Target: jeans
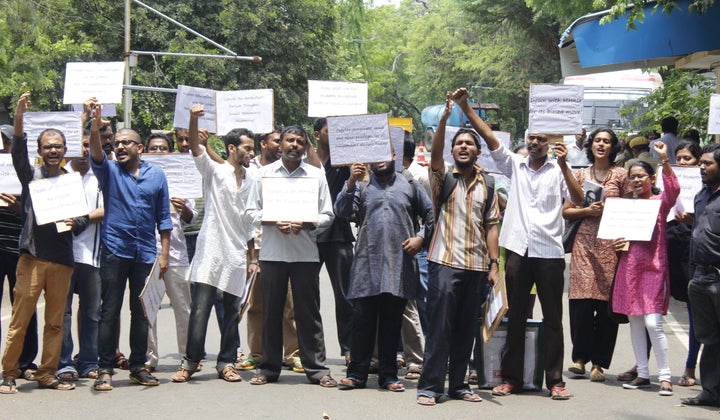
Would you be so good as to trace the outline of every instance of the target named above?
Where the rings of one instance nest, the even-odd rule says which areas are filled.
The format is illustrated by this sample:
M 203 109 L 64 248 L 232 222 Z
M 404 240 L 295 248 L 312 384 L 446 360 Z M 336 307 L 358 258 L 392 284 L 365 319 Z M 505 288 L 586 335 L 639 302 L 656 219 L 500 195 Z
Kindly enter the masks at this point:
M 428 271 L 427 250 L 424 246 L 417 254 L 418 269 L 421 289 L 422 287 L 423 294 L 422 298 L 417 299 L 417 307 L 423 334 L 428 335 L 428 326 L 426 297 L 428 290 Z
M 216 287 L 202 283 L 195 283 L 192 289 L 192 294 L 190 318 L 188 326 L 188 338 L 186 348 L 186 353 L 183 359 L 182 367 L 191 371 L 196 371 L 199 363 L 205 356 L 205 343 L 210 313 L 219 290 Z M 220 350 L 217 361 L 216 369 L 219 373 L 227 366 L 234 364 L 236 358 L 237 344 L 239 340 L 238 326 L 241 297 L 221 291 L 222 297 L 223 309 Z
M 33 313 L 27 328 L 24 341 L 23 348 L 19 361 L 20 369 L 23 371 L 29 369 L 37 369 L 37 365 L 34 362 L 39 350 L 38 340 L 37 321 L 36 313 Z M 16 270 L 19 256 L 0 253 L 0 301 L 2 300 L 4 279 L 7 275 L 10 297 L 10 302 L 14 304 L 15 296 L 14 290 L 16 282 Z
M 152 264 L 139 263 L 131 259 L 122 258 L 113 254 L 103 246 L 101 250 L 100 261 L 101 261 L 100 274 L 102 287 L 101 294 L 102 302 L 101 304 L 98 337 L 99 369 L 112 374 L 118 341 L 117 333 L 126 283 L 129 282 L 131 319 L 130 324 L 130 347 L 129 368 L 133 372 L 143 369 L 146 361 L 148 333 L 148 322 L 143 310 L 139 296 L 152 269 Z
M 87 264 L 75 263 L 74 270 L 71 280 L 63 320 L 63 336 L 62 349 L 58 373 L 69 372 L 77 372 L 82 377 L 86 377 L 89 371 L 98 369 L 98 325 L 100 316 L 101 284 L 99 268 Z M 79 352 L 77 362 L 73 360 L 72 319 L 72 307 L 73 295 L 77 292 L 79 296 L 78 325 Z

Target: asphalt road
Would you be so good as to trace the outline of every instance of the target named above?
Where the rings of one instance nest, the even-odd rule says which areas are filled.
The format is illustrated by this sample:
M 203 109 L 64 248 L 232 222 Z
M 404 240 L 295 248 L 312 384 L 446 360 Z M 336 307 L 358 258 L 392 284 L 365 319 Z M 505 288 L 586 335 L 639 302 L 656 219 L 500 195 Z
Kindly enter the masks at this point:
M 693 396 L 699 392 L 700 386 L 686 388 L 674 386 L 675 395 L 671 397 L 658 396 L 657 371 L 653 354 L 650 363 L 652 386 L 649 390 L 624 390 L 614 376 L 634 365 L 628 325 L 621 325 L 611 368 L 607 372 L 608 380 L 603 383 L 591 383 L 588 378 L 576 379 L 566 370 L 567 388 L 576 395 L 568 401 L 553 401 L 544 392 L 531 392 L 505 397 L 493 397 L 488 390 L 478 390 L 484 401 L 477 403 L 450 400 L 433 407 L 422 407 L 415 403 L 417 382 L 405 381 L 407 390 L 404 394 L 378 390 L 377 379 L 371 376 L 366 390 L 340 391 L 309 384 L 303 374 L 283 371 L 279 382 L 260 386 L 248 385 L 253 372 L 240 372 L 244 382 L 228 383 L 218 379 L 214 367 L 214 359 L 219 347 L 219 331 L 213 317 L 210 322 L 206 347 L 208 354 L 204 369 L 187 384 L 170 383 L 170 377 L 179 365 L 180 357 L 177 353 L 172 311 L 166 299 L 159 314 L 160 367 L 156 374 L 162 385 L 148 388 L 130 383 L 127 371 L 118 371 L 114 378 L 115 390 L 103 393 L 92 391 L 92 381 L 85 379 L 78 381 L 76 390 L 67 392 L 38 389 L 36 383 L 18 380 L 18 393 L 14 395 L 0 395 L 0 416 L 4 419 L 33 419 L 56 418 L 80 419 L 177 418 L 229 418 L 322 419 L 325 413 L 331 419 L 419 418 L 458 419 L 486 417 L 549 419 L 580 418 L 595 419 L 718 418 L 718 409 L 681 406 L 680 398 Z M 684 304 L 671 300 L 670 314 L 665 319 L 665 330 L 668 335 L 673 384 L 683 372 L 687 349 L 687 314 Z M 335 329 L 333 293 L 326 272 L 321 270 L 321 306 L 329 365 L 336 380 L 344 376 L 344 362 L 341 358 Z M 3 330 L 0 345 L 3 350 L 11 309 L 6 292 L 0 313 Z M 130 320 L 126 297 L 122 323 L 121 350 L 129 352 L 127 329 Z M 565 366 L 569 365 L 571 347 L 566 305 L 565 310 Z M 241 340 L 246 337 L 244 320 L 241 324 Z M 42 297 L 38 306 L 40 319 L 44 308 Z M 535 318 L 541 318 L 541 311 L 536 303 Z

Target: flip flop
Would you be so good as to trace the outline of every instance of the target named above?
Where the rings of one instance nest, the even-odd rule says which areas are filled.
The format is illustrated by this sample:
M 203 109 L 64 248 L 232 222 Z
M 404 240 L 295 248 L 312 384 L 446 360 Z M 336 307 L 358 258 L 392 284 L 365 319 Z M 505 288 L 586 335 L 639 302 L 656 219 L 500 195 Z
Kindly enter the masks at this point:
M 253 376 L 253 378 L 248 382 L 252 385 L 264 385 L 268 383 L 267 376 L 261 373 L 258 373 Z
M 364 388 L 365 384 L 358 380 L 350 377 L 342 378 L 338 381 L 338 388 L 341 390 L 348 390 Z
M 458 394 L 454 399 L 470 402 L 482 402 L 483 400 L 480 396 L 469 390 L 467 390 Z
M 17 393 L 16 381 L 12 380 L 4 380 L 0 385 L 0 394 L 13 394 Z
M 418 405 L 429 406 L 434 406 L 438 403 L 437 402 L 435 397 L 430 397 L 422 395 L 418 396 L 416 401 Z
M 685 387 L 688 387 L 696 385 L 696 378 L 691 377 L 683 375 L 679 380 L 678 379 L 677 385 Z
M 70 383 L 58 380 L 53 381 L 53 382 L 45 384 L 39 382 L 38 387 L 42 389 L 49 389 L 67 391 L 75 389 L 75 384 Z
M 79 376 L 77 372 L 73 371 L 66 371 L 56 375 L 57 378 L 61 381 L 69 382 L 70 381 L 77 381 L 79 380 Z
M 405 388 L 403 384 L 399 381 L 391 381 L 386 383 L 383 387 L 386 390 L 393 392 L 404 392 Z

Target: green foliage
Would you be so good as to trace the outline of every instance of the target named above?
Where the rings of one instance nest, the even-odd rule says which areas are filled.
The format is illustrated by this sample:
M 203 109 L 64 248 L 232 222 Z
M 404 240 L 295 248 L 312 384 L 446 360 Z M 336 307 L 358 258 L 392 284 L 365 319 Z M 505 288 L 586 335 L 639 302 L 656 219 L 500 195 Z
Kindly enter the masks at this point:
M 648 133 L 653 131 L 661 132 L 660 122 L 664 117 L 673 116 L 678 119 L 680 134 L 687 129 L 696 128 L 703 134 L 707 129 L 710 95 L 715 92 L 715 80 L 695 71 L 691 71 L 671 68 L 664 72 L 664 83 L 662 87 L 656 90 L 650 95 L 640 100 L 641 106 L 647 107 L 648 111 L 633 120 L 633 126 L 642 128 L 641 132 Z M 624 115 L 632 115 L 637 109 L 625 108 L 620 111 Z

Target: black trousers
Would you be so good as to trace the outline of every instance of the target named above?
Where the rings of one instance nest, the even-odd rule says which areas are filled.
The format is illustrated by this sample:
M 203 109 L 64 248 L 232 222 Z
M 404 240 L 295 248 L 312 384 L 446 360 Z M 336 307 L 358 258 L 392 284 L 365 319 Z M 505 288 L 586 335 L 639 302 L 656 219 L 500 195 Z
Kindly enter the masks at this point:
M 378 362 L 378 379 L 380 387 L 385 387 L 387 384 L 398 380 L 397 373 L 396 350 L 401 331 L 403 315 L 407 300 L 388 293 L 384 293 L 376 296 L 354 299 L 353 304 L 354 312 L 352 334 L 351 360 L 347 370 L 347 377 L 364 384 L 367 380 L 370 363 L 372 358 L 377 335 Z
M 572 361 L 592 362 L 593 365 L 598 365 L 605 369 L 609 368 L 617 339 L 618 324 L 609 317 L 608 302 L 594 299 L 571 299 L 569 303 L 569 307 L 571 338 L 573 343 L 572 356 Z
M 564 286 L 564 273 L 565 263 L 564 259 L 531 258 L 506 250 L 506 282 L 509 299 L 509 306 L 507 339 L 501 362 L 501 374 L 504 381 L 521 388 L 523 384 L 523 378 L 525 351 L 525 333 L 527 322 L 526 311 L 533 283 L 537 284 L 537 295 L 541 304 L 546 341 L 545 352 L 545 379 L 548 390 L 556 385 L 564 385 L 562 378 L 562 367 L 564 348 L 562 317 L 562 301 Z
M 720 406 L 720 276 L 714 272 L 706 273 L 697 268 L 688 286 L 688 295 L 690 304 L 692 308 L 692 314 L 696 338 L 704 345 L 699 365 L 701 385 L 703 389 L 698 398 L 712 405 Z
M 346 355 L 350 350 L 351 346 L 353 311 L 352 302 L 346 298 L 346 294 L 350 278 L 350 274 L 353 258 L 353 244 L 350 242 L 345 243 L 341 242 L 330 242 L 326 243 L 317 243 L 320 260 L 320 266 L 324 263 L 330 279 L 334 294 L 335 304 L 335 316 L 337 328 L 338 339 L 341 351 L 341 356 Z
M 435 263 L 429 262 L 428 290 L 427 294 L 428 332 L 426 339 L 423 370 L 418 385 L 418 395 L 438 398 L 443 394 L 446 371 L 448 375 L 448 395 L 452 398 L 456 398 L 469 391 L 469 385 L 464 381 L 470 358 L 476 330 L 478 311 L 485 298 L 484 293 L 488 272 L 461 270 Z
M 318 383 L 323 376 L 330 374 L 330 370 L 325 366 L 326 354 L 322 322 L 320 312 L 319 279 L 320 264 L 316 262 L 293 262 L 259 261 L 263 279 L 262 289 L 263 295 L 263 332 L 262 343 L 263 361 L 259 368 L 271 383 L 278 380 L 283 364 L 283 345 L 282 334 L 283 314 L 289 279 L 292 288 L 300 356 L 306 375 L 311 383 Z

